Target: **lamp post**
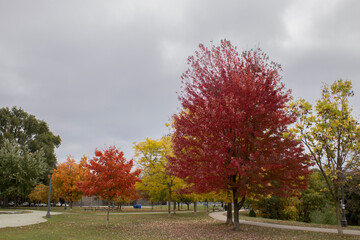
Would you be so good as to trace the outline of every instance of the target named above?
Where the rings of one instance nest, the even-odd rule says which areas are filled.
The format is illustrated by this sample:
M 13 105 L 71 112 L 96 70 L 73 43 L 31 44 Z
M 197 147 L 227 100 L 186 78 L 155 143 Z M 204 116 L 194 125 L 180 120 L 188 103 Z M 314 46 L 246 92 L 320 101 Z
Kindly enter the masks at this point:
M 342 227 L 347 227 L 348 225 L 346 218 L 345 211 L 345 207 L 344 194 L 344 190 L 342 185 L 341 187 L 341 202 L 342 214 L 342 218 L 341 223 Z
M 51 191 L 52 179 L 52 175 L 54 170 L 52 169 L 50 169 L 50 177 L 49 190 L 48 203 L 48 207 L 46 217 L 49 218 L 50 218 L 50 213 L 51 197 Z

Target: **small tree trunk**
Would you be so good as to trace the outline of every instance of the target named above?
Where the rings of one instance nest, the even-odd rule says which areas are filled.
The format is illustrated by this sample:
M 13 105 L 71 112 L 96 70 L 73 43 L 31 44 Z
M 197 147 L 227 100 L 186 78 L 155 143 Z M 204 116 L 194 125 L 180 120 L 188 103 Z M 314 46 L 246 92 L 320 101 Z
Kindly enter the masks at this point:
M 335 202 L 336 213 L 337 225 L 338 234 L 341 235 L 343 235 L 343 231 L 341 223 L 341 216 L 339 202 L 338 198 Z
M 228 203 L 227 204 L 227 216 L 226 225 L 233 225 L 232 209 L 232 203 L 230 202 Z
M 4 196 L 3 201 L 3 208 L 8 208 L 8 201 L 9 197 L 8 196 Z
M 110 226 L 109 225 L 109 219 L 110 205 L 110 200 L 108 200 L 108 204 L 107 217 L 106 227 Z
M 169 193 L 168 202 L 168 217 L 171 217 L 171 188 L 172 187 L 168 186 Z
M 67 201 L 64 201 L 64 210 L 67 210 Z
M 70 211 L 72 211 L 73 201 L 70 201 Z
M 180 202 L 178 202 L 178 211 L 180 211 Z
M 208 201 L 206 201 L 207 211 L 208 213 L 209 211 L 209 205 Z
M 174 204 L 173 209 L 174 214 L 176 214 L 176 202 L 174 200 Z
M 154 209 L 154 202 L 151 202 L 151 210 L 153 213 Z
M 189 211 L 189 205 L 191 204 L 187 203 L 186 202 L 187 206 L 187 210 Z
M 195 200 L 194 205 L 194 215 L 197 215 L 197 203 Z

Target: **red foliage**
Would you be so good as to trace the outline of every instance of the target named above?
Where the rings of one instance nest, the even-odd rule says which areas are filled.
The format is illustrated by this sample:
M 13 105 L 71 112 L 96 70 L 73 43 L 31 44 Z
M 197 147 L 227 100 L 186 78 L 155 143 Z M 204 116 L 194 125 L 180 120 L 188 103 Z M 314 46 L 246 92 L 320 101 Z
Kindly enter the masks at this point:
M 113 200 L 119 196 L 130 197 L 134 197 L 134 185 L 136 181 L 140 181 L 138 177 L 141 171 L 138 169 L 132 172 L 133 164 L 133 160 L 127 161 L 124 157 L 124 153 L 113 146 L 102 152 L 98 150 L 95 151 L 95 157 L 85 164 L 85 167 L 90 170 L 86 176 L 86 180 L 78 183 L 79 187 L 83 190 L 85 195 L 90 196 L 96 195 L 107 200 Z
M 269 193 L 282 194 L 293 189 L 305 188 L 307 185 L 306 176 L 309 172 L 309 157 L 304 152 L 302 144 L 291 137 L 285 138 L 282 134 L 288 132 L 288 126 L 296 121 L 296 117 L 285 110 L 285 105 L 291 98 L 291 91 L 286 91 L 278 73 L 281 69 L 280 65 L 268 61 L 268 57 L 259 49 L 255 51 L 247 51 L 239 54 L 229 41 L 224 40 L 219 47 L 213 46 L 209 49 L 201 45 L 195 56 L 189 57 L 188 62 L 190 67 L 182 76 L 184 88 L 179 98 L 182 105 L 183 111 L 175 115 L 173 126 L 175 130 L 173 137 L 174 157 L 169 162 L 172 173 L 194 184 L 195 189 L 199 192 L 207 192 L 213 190 L 228 189 L 237 191 L 239 196 L 258 193 L 262 194 Z

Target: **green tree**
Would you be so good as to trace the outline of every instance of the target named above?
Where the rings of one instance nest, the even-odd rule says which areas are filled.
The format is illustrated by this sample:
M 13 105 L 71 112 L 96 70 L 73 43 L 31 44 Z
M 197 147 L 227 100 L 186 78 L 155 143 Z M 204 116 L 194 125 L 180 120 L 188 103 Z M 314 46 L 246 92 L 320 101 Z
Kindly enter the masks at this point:
M 34 154 L 21 147 L 16 143 L 7 139 L 5 139 L 1 148 L 0 149 L 0 195 L 3 197 L 12 197 L 15 201 L 19 198 L 26 198 L 33 188 L 39 183 L 41 178 L 46 172 L 46 166 L 44 162 L 44 155 L 42 151 L 36 151 Z
M 299 221 L 310 222 L 311 220 L 311 214 L 317 211 L 321 211 L 325 209 L 330 203 L 329 198 L 331 198 L 328 190 L 323 176 L 319 170 L 315 170 L 311 175 L 309 179 L 309 188 L 301 192 L 299 210 Z
M 358 169 L 351 172 L 347 173 L 347 178 L 348 180 L 345 185 L 345 194 L 346 200 L 347 220 L 348 220 L 350 224 L 359 225 L 360 225 L 360 170 Z
M 14 107 L 10 109 L 6 107 L 0 109 L 0 147 L 4 147 L 4 141 L 8 139 L 17 143 L 23 148 L 32 153 L 42 150 L 44 154 L 44 158 L 41 159 L 47 164 L 47 170 L 56 167 L 55 147 L 59 147 L 62 138 L 53 134 L 50 130 L 47 123 L 45 121 L 39 120 L 33 115 L 29 114 L 20 108 Z M 47 171 L 42 180 L 47 181 Z
M 311 104 L 301 99 L 291 105 L 294 112 L 299 116 L 298 121 L 294 130 L 308 149 L 311 155 L 313 160 L 323 175 L 335 206 L 339 234 L 343 234 L 341 222 L 341 211 L 340 207 L 341 191 L 345 181 L 344 174 L 347 167 L 350 170 L 353 166 L 357 166 L 352 161 L 358 161 L 358 158 L 352 158 L 353 154 L 357 152 L 359 148 L 360 130 L 358 122 L 352 115 L 352 109 L 349 104 L 349 97 L 353 96 L 352 86 L 351 81 L 344 81 L 340 79 L 336 81 L 330 86 L 324 84 L 321 97 L 316 103 L 313 114 L 313 108 Z

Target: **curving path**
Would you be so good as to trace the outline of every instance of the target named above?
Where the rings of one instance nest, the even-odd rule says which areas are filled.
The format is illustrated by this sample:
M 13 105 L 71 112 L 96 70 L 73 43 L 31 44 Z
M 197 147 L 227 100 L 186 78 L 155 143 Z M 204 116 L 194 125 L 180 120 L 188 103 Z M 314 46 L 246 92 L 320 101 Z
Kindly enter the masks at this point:
M 29 225 L 36 224 L 43 222 L 46 222 L 47 220 L 45 217 L 47 212 L 45 211 L 39 211 L 31 210 L 31 212 L 29 213 L 20 213 L 4 214 L 0 214 L 0 228 L 11 227 L 17 227 Z M 49 214 L 54 215 L 60 214 L 62 213 L 56 212 L 52 212 Z
M 266 227 L 284 229 L 294 230 L 309 231 L 317 232 L 332 233 L 336 233 L 337 235 L 337 229 L 320 228 L 316 227 L 294 226 L 277 224 L 258 222 L 254 222 L 250 221 L 240 220 L 240 224 L 254 225 L 255 226 Z M 209 213 L 209 216 L 215 219 L 226 222 L 226 217 L 223 212 L 211 212 L 213 213 Z M 355 235 L 359 235 L 360 237 L 360 230 L 349 230 L 345 229 L 343 230 L 344 234 Z

